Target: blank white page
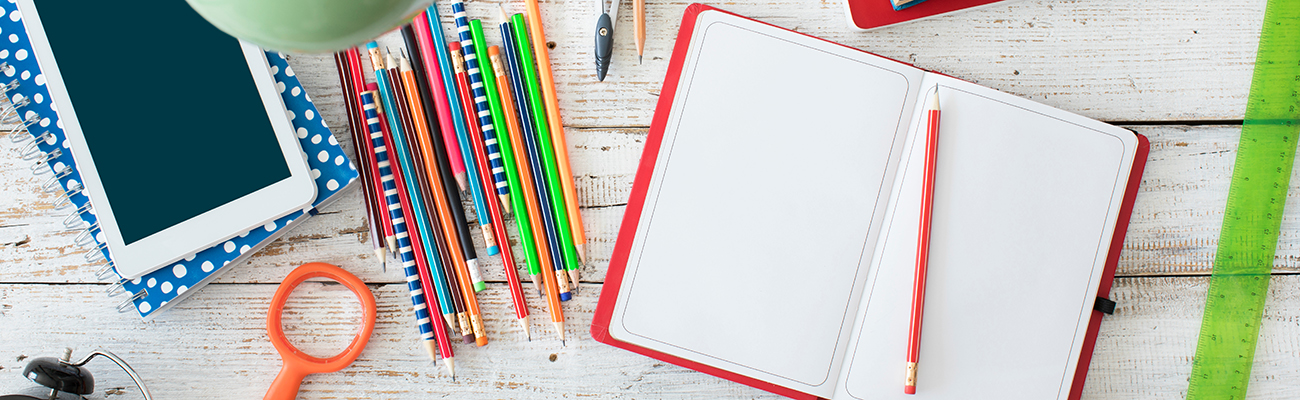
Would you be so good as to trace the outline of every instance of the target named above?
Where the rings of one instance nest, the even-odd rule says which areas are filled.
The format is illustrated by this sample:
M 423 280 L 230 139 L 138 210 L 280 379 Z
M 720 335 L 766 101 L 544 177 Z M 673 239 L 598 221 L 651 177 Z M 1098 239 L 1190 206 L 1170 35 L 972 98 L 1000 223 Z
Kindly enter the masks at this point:
M 706 11 L 699 16 L 654 170 L 610 326 L 610 334 L 616 339 L 825 397 L 833 392 L 880 225 L 910 115 L 910 106 L 924 74 L 918 69 L 806 36 L 718 12 Z
M 967 82 L 936 75 L 927 75 L 921 103 L 940 85 L 941 117 L 932 214 L 931 240 L 916 396 L 903 394 L 924 158 L 924 124 L 919 122 L 923 106 L 915 111 L 914 140 L 909 140 L 887 220 L 881 250 L 864 293 L 864 307 L 840 398 L 874 399 L 1050 399 L 1067 398 L 1138 143 L 1134 133 Z

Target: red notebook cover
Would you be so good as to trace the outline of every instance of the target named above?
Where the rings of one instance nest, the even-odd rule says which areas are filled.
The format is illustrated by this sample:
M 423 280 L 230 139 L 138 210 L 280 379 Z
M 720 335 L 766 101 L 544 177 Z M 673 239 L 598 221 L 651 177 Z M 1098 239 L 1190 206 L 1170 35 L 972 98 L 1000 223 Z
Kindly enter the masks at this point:
M 642 347 L 619 341 L 609 335 L 609 326 L 622 283 L 632 243 L 639 221 L 671 107 L 677 91 L 677 86 L 698 15 L 702 12 L 712 10 L 738 16 L 727 11 L 696 3 L 686 9 L 662 89 L 621 227 L 591 328 L 593 337 L 597 341 L 646 356 L 795 399 L 817 399 L 816 396 Z M 1098 297 L 1108 297 L 1149 149 L 1149 140 L 1142 135 L 1135 134 L 1139 141 L 1135 157 L 1098 291 Z M 1077 369 L 1070 391 L 1070 400 L 1080 397 L 1103 314 L 1099 311 L 1093 311 Z
M 973 8 L 1004 2 L 1010 0 L 927 0 L 902 10 L 894 10 L 889 0 L 845 0 L 846 11 L 850 25 L 859 29 L 872 29 L 905 22 L 947 14 Z

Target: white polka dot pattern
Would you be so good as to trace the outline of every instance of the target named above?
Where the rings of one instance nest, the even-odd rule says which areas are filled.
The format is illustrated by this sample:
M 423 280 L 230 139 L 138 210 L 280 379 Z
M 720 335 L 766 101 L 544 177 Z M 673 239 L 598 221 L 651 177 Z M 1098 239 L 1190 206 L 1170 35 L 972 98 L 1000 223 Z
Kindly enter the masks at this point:
M 123 288 L 132 294 L 147 290 L 147 295 L 135 300 L 135 308 L 143 318 L 160 311 L 213 274 L 220 273 L 224 267 L 247 257 L 306 213 L 314 214 L 317 206 L 336 197 L 337 192 L 348 187 L 338 183 L 356 181 L 357 174 L 349 160 L 310 100 L 308 95 L 281 54 L 266 53 L 276 87 L 286 107 L 286 115 L 290 120 L 304 153 L 312 155 L 307 161 L 319 193 L 312 206 L 257 227 L 235 238 L 189 256 L 184 260 L 153 272 L 140 279 L 123 282 Z M 63 123 L 46 87 L 47 80 L 32 55 L 20 12 L 0 8 L 0 59 L 12 66 L 0 72 L 5 76 L 21 78 L 18 89 L 3 93 L 15 101 L 29 100 L 26 106 L 19 108 L 25 118 L 37 118 L 36 134 L 52 133 L 39 147 L 44 151 L 68 147 L 63 138 Z M 48 165 L 57 167 L 75 164 L 70 152 L 65 151 Z M 60 181 L 66 187 L 82 180 L 75 170 Z M 84 195 L 79 194 L 70 199 L 77 208 L 87 203 Z M 92 212 L 81 217 L 90 225 L 97 220 Z M 102 243 L 104 232 L 96 232 L 94 237 Z

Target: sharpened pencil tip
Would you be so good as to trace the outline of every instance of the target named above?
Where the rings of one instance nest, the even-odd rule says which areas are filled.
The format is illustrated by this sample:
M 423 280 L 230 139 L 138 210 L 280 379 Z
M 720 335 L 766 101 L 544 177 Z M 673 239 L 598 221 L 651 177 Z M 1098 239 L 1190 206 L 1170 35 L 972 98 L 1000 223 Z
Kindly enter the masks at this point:
M 639 65 L 643 63 L 643 56 L 639 55 L 638 58 L 638 63 Z
M 935 91 L 931 97 L 931 101 L 928 109 L 935 110 L 940 110 L 940 105 L 938 93 L 938 89 L 937 86 Z

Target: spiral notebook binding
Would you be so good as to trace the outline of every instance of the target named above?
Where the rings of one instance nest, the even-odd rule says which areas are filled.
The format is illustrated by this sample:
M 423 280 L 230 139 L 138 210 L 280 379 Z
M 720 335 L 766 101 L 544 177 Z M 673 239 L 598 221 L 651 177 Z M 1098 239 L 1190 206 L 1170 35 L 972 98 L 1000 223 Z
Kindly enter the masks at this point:
M 74 238 L 73 243 L 79 247 L 83 248 L 97 242 L 95 238 L 99 225 L 98 221 L 88 227 Z
M 53 167 L 49 167 L 50 163 L 55 159 L 62 156 L 62 149 L 57 149 L 57 148 L 49 152 L 44 153 L 44 156 L 38 157 L 35 163 L 30 168 L 33 175 L 43 175 L 51 171 Z
M 114 264 L 112 261 L 108 261 L 98 270 L 95 275 L 98 280 L 103 281 L 107 280 L 117 275 L 114 271 Z
M 116 307 L 119 313 L 124 313 L 133 310 L 135 307 L 134 303 L 136 300 L 144 298 L 148 296 L 148 289 L 143 289 L 126 299 Z M 121 284 L 116 285 L 120 288 Z M 112 294 L 109 296 L 113 296 L 117 294 Z M 121 292 L 125 292 L 124 288 Z
M 52 205 L 55 210 L 62 210 L 74 204 L 72 200 L 75 196 L 80 194 L 85 187 L 79 182 L 69 183 L 70 187 L 65 189 L 64 196 L 60 196 Z M 98 226 L 98 223 L 91 226 Z
M 90 202 L 88 202 L 76 209 L 74 213 L 70 214 L 64 219 L 63 223 L 66 229 L 71 230 L 83 229 L 89 227 L 85 220 L 81 218 L 83 214 L 90 211 L 92 207 Z M 85 225 L 84 227 L 79 225 Z

